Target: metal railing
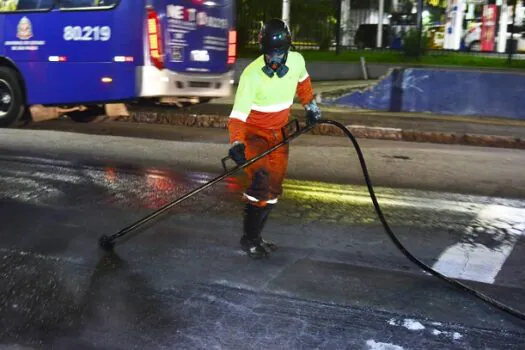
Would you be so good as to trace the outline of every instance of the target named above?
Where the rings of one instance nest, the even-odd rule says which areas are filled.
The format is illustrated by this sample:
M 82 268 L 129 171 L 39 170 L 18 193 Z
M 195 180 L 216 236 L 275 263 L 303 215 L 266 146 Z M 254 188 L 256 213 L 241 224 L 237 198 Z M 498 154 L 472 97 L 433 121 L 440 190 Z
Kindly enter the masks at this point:
M 444 49 L 447 12 L 446 0 L 423 0 L 422 31 L 418 25 L 419 17 L 415 11 L 417 4 L 409 0 L 384 0 L 382 40 L 380 47 L 377 47 L 377 36 L 379 17 L 379 0 L 290 0 L 290 24 L 294 45 L 298 50 L 333 51 L 338 53 L 346 51 L 404 51 L 407 41 L 407 32 L 417 31 L 423 42 L 419 49 L 421 54 L 428 53 L 435 54 L 455 52 L 484 57 L 514 57 L 521 60 L 525 54 L 525 28 L 522 24 L 525 20 L 525 6 L 518 12 L 510 9 L 508 18 L 510 23 L 507 29 L 515 32 L 512 36 L 508 33 L 504 45 L 498 45 L 497 36 L 499 29 L 498 21 L 494 30 L 496 41 L 492 49 L 482 51 L 482 26 L 483 4 L 478 4 L 468 10 L 468 19 L 464 20 L 459 49 L 455 50 Z M 282 16 L 282 0 L 237 0 L 237 22 L 240 50 L 258 50 L 257 35 L 262 23 L 268 19 Z

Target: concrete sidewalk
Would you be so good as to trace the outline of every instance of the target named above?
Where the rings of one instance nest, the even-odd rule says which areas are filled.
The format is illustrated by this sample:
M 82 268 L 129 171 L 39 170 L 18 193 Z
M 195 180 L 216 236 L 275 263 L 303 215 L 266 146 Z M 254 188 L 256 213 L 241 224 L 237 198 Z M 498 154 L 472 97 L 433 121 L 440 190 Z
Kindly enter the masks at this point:
M 423 113 L 398 113 L 326 106 L 321 104 L 324 118 L 338 121 L 345 125 L 356 137 L 365 138 L 471 145 L 525 149 L 525 121 L 497 118 L 455 116 L 451 115 L 439 115 Z M 120 119 L 121 121 L 203 127 L 226 128 L 228 117 L 233 105 L 234 95 L 227 98 L 218 99 L 208 103 L 180 109 L 176 109 L 168 107 L 143 107 L 130 109 L 130 117 Z M 352 89 L 365 89 L 376 81 L 361 81 L 314 82 L 315 93 L 335 95 L 341 94 Z M 342 130 L 330 125 L 322 125 L 315 128 L 313 134 L 333 136 L 343 136 Z M 292 116 L 304 122 L 304 109 L 299 103 L 295 103 L 292 108 Z

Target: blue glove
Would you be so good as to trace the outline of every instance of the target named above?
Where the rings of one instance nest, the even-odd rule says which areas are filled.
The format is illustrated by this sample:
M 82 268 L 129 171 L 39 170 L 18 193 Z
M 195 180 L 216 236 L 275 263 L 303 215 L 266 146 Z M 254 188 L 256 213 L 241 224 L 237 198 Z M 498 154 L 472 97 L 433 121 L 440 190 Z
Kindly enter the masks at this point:
M 246 162 L 245 150 L 245 146 L 242 142 L 237 141 L 235 142 L 234 142 L 228 153 L 229 155 L 236 164 L 240 166 Z
M 316 123 L 322 118 L 322 114 L 320 109 L 317 105 L 314 99 L 309 104 L 305 106 L 305 110 L 307 111 L 307 115 L 306 116 L 308 125 L 312 125 Z

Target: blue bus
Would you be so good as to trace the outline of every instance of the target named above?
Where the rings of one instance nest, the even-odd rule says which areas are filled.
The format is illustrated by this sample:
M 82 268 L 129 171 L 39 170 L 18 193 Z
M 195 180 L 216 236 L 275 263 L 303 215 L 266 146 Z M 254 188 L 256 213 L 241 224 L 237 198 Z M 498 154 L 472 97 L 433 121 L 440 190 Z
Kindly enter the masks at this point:
M 235 13 L 235 0 L 0 0 L 0 38 L 3 43 L 0 49 L 0 128 L 16 125 L 28 117 L 29 106 L 36 105 L 68 107 L 77 106 L 88 107 L 68 114 L 73 120 L 86 121 L 93 117 L 93 110 L 96 106 L 129 101 L 176 99 L 198 99 L 202 101 L 230 95 L 233 81 L 237 37 L 234 25 Z

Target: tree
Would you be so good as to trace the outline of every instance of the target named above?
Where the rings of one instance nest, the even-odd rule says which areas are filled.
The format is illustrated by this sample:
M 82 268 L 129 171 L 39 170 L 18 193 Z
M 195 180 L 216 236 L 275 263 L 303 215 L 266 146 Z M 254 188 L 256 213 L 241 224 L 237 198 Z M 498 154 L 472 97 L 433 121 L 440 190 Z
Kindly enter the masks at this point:
M 252 0 L 236 0 L 236 26 L 238 34 L 238 47 L 246 47 L 251 43 L 255 43 L 257 39 L 257 34 L 261 26 L 261 23 L 273 17 L 281 17 L 282 5 L 281 0 L 266 0 L 262 1 Z
M 336 21 L 336 6 L 340 2 L 336 0 L 291 0 L 290 19 L 290 28 L 295 42 L 300 41 L 310 42 L 325 47 L 330 44 L 331 40 L 335 39 Z M 281 18 L 282 14 L 282 0 L 237 0 L 237 8 L 236 25 L 238 33 L 238 39 L 239 47 L 251 46 L 256 43 L 257 34 L 262 23 L 271 18 Z
M 291 7 L 290 25 L 293 32 L 294 40 L 300 42 L 308 42 L 319 45 L 321 49 L 327 49 L 330 45 L 331 41 L 335 39 L 337 20 L 336 16 L 337 10 L 335 6 L 339 5 L 339 1 L 329 0 L 292 0 Z

